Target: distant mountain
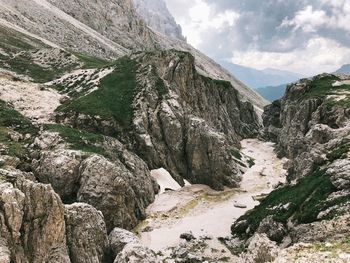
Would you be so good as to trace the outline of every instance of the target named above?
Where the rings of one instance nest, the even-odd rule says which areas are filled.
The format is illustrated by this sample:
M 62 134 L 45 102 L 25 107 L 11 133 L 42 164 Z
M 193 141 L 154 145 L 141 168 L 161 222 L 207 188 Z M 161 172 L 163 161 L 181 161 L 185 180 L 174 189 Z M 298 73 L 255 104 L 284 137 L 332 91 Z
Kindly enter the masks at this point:
M 185 37 L 182 34 L 182 30 L 181 26 L 177 24 L 174 18 L 171 14 L 167 8 L 166 3 L 162 0 L 133 0 L 137 13 L 142 16 L 142 17 L 146 22 L 149 27 L 156 31 L 168 36 L 173 37 L 185 41 Z
M 286 83 L 290 83 L 300 79 L 304 77 L 303 75 L 297 73 L 268 68 L 270 69 L 259 70 L 227 62 L 221 61 L 221 65 L 231 72 L 234 76 L 244 83 L 250 87 L 255 89 L 263 87 L 278 86 Z
M 283 85 L 273 86 L 261 87 L 256 89 L 257 92 L 263 97 L 269 101 L 271 101 L 271 102 L 282 98 L 284 95 L 287 85 L 288 84 L 281 84 Z
M 349 74 L 350 74 L 350 64 L 346 64 L 344 65 L 336 71 L 334 73 Z

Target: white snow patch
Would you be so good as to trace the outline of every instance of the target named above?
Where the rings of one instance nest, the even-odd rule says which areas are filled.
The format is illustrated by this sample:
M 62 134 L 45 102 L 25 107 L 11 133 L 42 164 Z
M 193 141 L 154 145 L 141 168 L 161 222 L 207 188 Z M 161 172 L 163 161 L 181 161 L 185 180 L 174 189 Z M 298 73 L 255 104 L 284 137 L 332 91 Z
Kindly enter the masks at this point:
M 163 168 L 159 168 L 161 169 L 153 170 L 151 172 L 151 176 L 156 180 L 160 187 L 160 194 L 165 192 L 165 190 L 166 188 L 174 190 L 178 190 L 182 188 L 181 187 L 172 177 L 168 171 Z

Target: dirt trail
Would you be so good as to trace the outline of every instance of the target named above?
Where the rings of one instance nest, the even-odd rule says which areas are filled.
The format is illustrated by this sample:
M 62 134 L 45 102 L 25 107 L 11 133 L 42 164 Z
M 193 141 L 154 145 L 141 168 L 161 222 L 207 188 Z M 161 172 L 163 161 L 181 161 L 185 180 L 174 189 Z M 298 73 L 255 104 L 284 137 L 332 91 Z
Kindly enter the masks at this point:
M 179 236 L 183 233 L 191 231 L 196 236 L 211 236 L 215 241 L 219 237 L 228 236 L 230 233 L 230 228 L 235 219 L 236 219 L 259 203 L 252 198 L 261 194 L 266 194 L 272 191 L 274 186 L 280 182 L 285 182 L 286 171 L 283 168 L 283 160 L 278 159 L 273 151 L 274 147 L 274 143 L 268 143 L 253 139 L 242 141 L 242 152 L 249 157 L 254 159 L 255 165 L 245 171 L 240 189 L 227 189 L 222 192 L 213 191 L 209 187 L 202 185 L 193 185 L 182 188 L 175 191 L 166 191 L 157 196 L 155 201 L 148 209 L 148 214 L 147 219 L 138 226 L 136 230 L 140 235 L 142 242 L 147 246 L 156 251 L 164 250 L 165 248 L 178 245 L 181 242 Z M 163 175 L 161 184 L 165 184 Z M 160 177 L 158 171 L 157 178 Z M 172 185 L 169 181 L 167 185 Z M 219 241 L 217 246 L 220 246 Z

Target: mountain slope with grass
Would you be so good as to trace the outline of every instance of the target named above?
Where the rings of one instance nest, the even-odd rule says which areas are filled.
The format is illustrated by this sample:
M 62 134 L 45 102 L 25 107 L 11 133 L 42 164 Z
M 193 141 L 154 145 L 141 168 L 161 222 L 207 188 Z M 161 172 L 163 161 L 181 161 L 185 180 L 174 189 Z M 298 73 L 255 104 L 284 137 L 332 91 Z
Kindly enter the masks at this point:
M 265 138 L 277 142 L 277 151 L 279 155 L 289 158 L 288 169 L 289 167 L 288 184 L 280 186 L 274 191 L 262 200 L 260 204 L 240 218 L 232 226 L 233 235 L 246 240 L 256 234 L 265 234 L 269 239 L 280 243 L 284 246 L 301 242 L 337 242 L 341 240 L 346 243 L 349 238 L 349 223 L 348 225 L 350 199 L 349 190 L 350 175 L 349 171 L 350 159 L 349 151 L 350 133 L 350 113 L 349 109 L 350 89 L 350 77 L 345 75 L 322 74 L 311 79 L 305 79 L 288 86 L 285 96 L 264 109 Z

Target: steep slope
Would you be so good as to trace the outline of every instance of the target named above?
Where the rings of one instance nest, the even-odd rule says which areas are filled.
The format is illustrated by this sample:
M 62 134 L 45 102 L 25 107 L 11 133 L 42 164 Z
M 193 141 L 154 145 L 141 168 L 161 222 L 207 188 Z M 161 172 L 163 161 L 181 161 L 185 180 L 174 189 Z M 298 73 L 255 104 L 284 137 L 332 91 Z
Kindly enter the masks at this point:
M 255 233 L 264 233 L 272 240 L 286 244 L 301 242 L 334 241 L 348 240 L 349 226 L 348 222 L 350 198 L 350 175 L 349 171 L 350 159 L 349 151 L 350 133 L 350 113 L 349 109 L 350 95 L 350 77 L 323 74 L 310 79 L 305 79 L 288 86 L 285 96 L 265 109 L 264 120 L 267 138 L 277 142 L 277 151 L 282 156 L 286 156 L 290 159 L 289 168 L 289 184 L 278 188 L 264 199 L 261 204 L 239 219 L 232 227 L 232 233 L 242 238 L 249 238 Z
M 140 16 L 144 19 L 148 26 L 152 28 L 153 30 L 161 33 L 167 36 L 179 39 L 185 41 L 184 35 L 183 37 L 182 32 L 181 26 L 177 24 L 174 18 L 170 13 L 166 6 L 165 2 L 162 0 L 134 0 L 135 9 Z
M 139 53 L 117 60 L 114 64 L 114 71 L 102 79 L 99 89 L 94 91 L 73 92 L 68 87 L 74 87 L 74 83 L 67 83 L 61 79 L 56 84 L 60 85 L 63 92 L 69 92 L 75 96 L 58 108 L 56 120 L 73 126 L 119 138 L 144 159 L 152 169 L 163 167 L 169 170 L 179 183 L 183 184 L 183 179 L 187 179 L 194 183 L 204 183 L 221 190 L 223 186 L 237 186 L 240 179 L 240 170 L 236 163 L 241 162 L 234 157 L 240 146 L 239 142 L 242 138 L 253 137 L 257 135 L 260 127 L 253 106 L 248 102 L 241 102 L 237 92 L 229 82 L 213 80 L 199 74 L 195 68 L 194 57 L 188 53 L 172 50 L 155 52 Z M 78 84 L 74 90 L 78 90 L 82 87 Z
M 237 89 L 244 100 L 250 101 L 260 109 L 268 103 L 257 94 L 235 78 L 213 61 L 183 41 L 165 36 L 157 32 L 153 32 L 137 14 L 133 6 L 132 0 L 122 0 L 106 2 L 96 1 L 83 1 L 79 0 L 73 2 L 46 0 L 25 1 L 13 0 L 8 1 L 0 0 L 0 23 L 18 27 L 39 37 L 46 39 L 65 49 L 107 59 L 113 59 L 136 50 L 175 49 L 189 52 L 196 57 L 196 66 L 211 78 L 228 80 Z

